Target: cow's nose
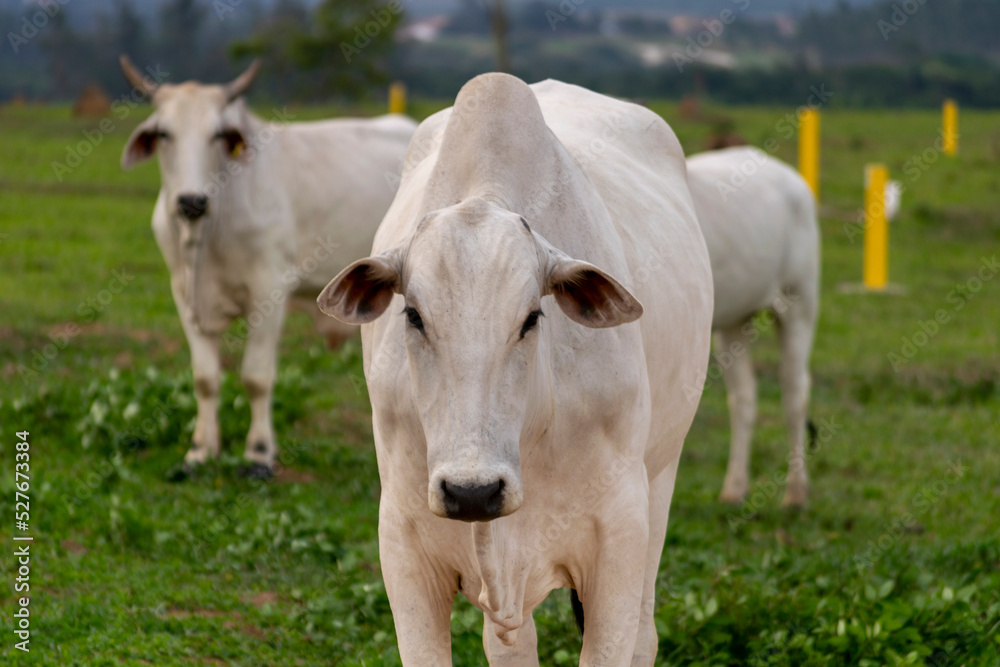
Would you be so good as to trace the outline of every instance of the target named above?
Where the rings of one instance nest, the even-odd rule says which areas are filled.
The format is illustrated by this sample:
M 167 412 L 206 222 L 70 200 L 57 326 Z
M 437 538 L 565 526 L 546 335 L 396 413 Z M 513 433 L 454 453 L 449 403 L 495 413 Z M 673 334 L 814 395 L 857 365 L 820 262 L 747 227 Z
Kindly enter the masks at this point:
M 441 486 L 443 494 L 445 510 L 448 518 L 466 521 L 487 521 L 495 518 L 500 515 L 503 502 L 504 480 L 500 480 L 488 485 L 464 486 L 450 484 L 443 480 Z
M 201 217 L 206 213 L 208 205 L 208 200 L 206 196 L 200 195 L 180 195 L 178 198 L 178 208 L 181 214 L 188 220 L 193 221 Z

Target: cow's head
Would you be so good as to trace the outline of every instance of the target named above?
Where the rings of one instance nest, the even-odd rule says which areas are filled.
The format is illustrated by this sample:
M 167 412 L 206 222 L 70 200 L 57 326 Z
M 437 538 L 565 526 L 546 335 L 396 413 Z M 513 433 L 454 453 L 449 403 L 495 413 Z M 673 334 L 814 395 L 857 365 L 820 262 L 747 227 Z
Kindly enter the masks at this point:
M 539 342 L 556 313 L 543 312 L 543 297 L 551 294 L 563 313 L 577 324 L 598 329 L 634 321 L 642 314 L 642 306 L 624 287 L 596 266 L 570 258 L 533 231 L 520 216 L 480 199 L 472 199 L 426 216 L 409 240 L 392 250 L 351 264 L 329 283 L 317 300 L 322 311 L 346 323 L 363 324 L 382 316 L 401 318 L 408 355 L 413 397 L 427 444 L 429 510 L 440 516 L 469 521 L 483 521 L 510 514 L 520 507 L 523 497 L 520 464 L 520 446 Z M 404 308 L 386 313 L 395 293 L 403 296 Z
M 248 144 L 247 110 L 238 99 L 251 84 L 259 68 L 259 61 L 255 61 L 245 72 L 227 85 L 205 85 L 192 82 L 175 85 L 154 85 L 135 68 L 126 56 L 121 56 L 121 65 L 128 81 L 150 99 L 156 111 L 133 132 L 123 152 L 121 163 L 125 170 L 150 158 L 155 152 L 159 153 L 162 187 L 170 214 L 193 223 L 210 211 L 212 196 L 218 192 L 220 183 L 228 183 L 227 160 L 241 159 Z

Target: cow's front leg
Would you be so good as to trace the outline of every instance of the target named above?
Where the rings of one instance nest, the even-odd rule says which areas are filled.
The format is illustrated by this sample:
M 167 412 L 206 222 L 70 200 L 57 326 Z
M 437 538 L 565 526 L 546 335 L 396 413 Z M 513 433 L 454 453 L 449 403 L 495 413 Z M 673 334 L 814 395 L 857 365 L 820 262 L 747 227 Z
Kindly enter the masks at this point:
M 248 477 L 269 478 L 273 473 L 273 466 L 277 451 L 277 444 L 272 422 L 272 392 L 276 374 L 278 350 L 285 312 L 285 300 L 275 304 L 273 299 L 254 300 L 258 306 L 247 315 L 248 335 L 242 363 L 241 376 L 251 409 L 251 424 L 247 436 L 244 457 L 251 464 L 244 470 Z
M 392 503 L 383 496 L 379 522 L 379 550 L 383 578 L 392 613 L 401 660 L 404 667 L 448 667 L 452 665 L 451 648 L 451 609 L 458 586 L 458 576 L 441 563 L 431 559 L 423 539 L 429 531 L 421 531 L 422 526 L 405 518 L 388 516 L 384 508 Z
M 644 480 L 633 482 L 626 480 L 620 483 L 633 492 L 625 492 L 600 519 L 599 530 L 600 543 L 582 583 L 578 590 L 584 610 L 584 634 L 580 665 L 590 667 L 625 667 L 631 664 L 643 609 L 643 588 L 649 535 L 648 498 Z
M 500 665 L 514 667 L 538 667 L 539 663 L 537 652 L 537 636 L 536 629 L 532 616 L 528 614 L 522 627 L 517 629 L 511 645 L 504 644 L 497 635 L 497 627 L 490 619 L 488 615 L 484 615 L 484 648 L 490 665 Z
M 218 403 L 220 383 L 220 372 L 219 336 L 202 332 L 194 323 L 183 296 L 183 286 L 172 282 L 172 288 L 183 328 L 188 342 L 191 359 L 197 408 L 196 422 L 191 446 L 185 455 L 185 471 L 179 475 L 178 479 L 187 474 L 191 467 L 203 463 L 219 455 L 220 447 L 220 439 L 218 417 Z
M 658 648 L 658 639 L 655 624 L 655 596 L 656 582 L 666 534 L 670 507 L 679 462 L 675 460 L 654 479 L 650 483 L 650 503 L 649 535 L 645 567 L 643 595 L 637 638 L 631 663 L 632 667 L 653 667 Z

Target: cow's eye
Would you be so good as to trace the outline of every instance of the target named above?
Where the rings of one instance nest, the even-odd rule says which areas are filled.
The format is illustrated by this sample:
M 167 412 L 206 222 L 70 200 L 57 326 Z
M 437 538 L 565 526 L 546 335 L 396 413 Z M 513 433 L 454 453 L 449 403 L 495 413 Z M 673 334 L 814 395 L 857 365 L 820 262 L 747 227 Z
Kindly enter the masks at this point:
M 238 157 L 245 147 L 245 141 L 243 135 L 237 130 L 231 128 L 227 128 L 219 131 L 214 138 L 222 141 L 227 153 L 233 157 Z
M 545 314 L 539 309 L 530 312 L 520 329 L 520 339 L 523 339 L 527 333 L 536 327 L 538 322 L 539 317 L 543 316 Z
M 424 324 L 420 315 L 417 310 L 408 306 L 403 310 L 407 318 L 409 325 L 420 332 L 424 332 Z
M 172 137 L 169 133 L 162 129 L 158 129 L 153 132 L 154 137 L 157 139 L 169 140 Z

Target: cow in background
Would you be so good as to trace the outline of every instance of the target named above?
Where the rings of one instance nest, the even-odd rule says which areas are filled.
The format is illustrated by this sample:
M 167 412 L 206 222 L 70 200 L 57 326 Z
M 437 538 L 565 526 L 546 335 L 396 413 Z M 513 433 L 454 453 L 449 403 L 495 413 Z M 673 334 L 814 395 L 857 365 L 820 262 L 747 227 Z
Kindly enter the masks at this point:
M 757 409 L 756 387 L 749 347 L 761 335 L 753 317 L 764 310 L 777 319 L 781 345 L 780 383 L 790 440 L 785 505 L 805 506 L 809 489 L 805 453 L 810 383 L 809 363 L 819 306 L 820 240 L 815 199 L 807 183 L 794 169 L 755 148 L 735 147 L 691 156 L 688 160 L 688 182 L 711 259 L 715 296 L 713 323 L 717 357 L 727 389 L 731 428 L 731 451 L 720 500 L 740 504 L 748 492 L 750 443 Z
M 376 230 L 396 191 L 385 176 L 396 172 L 417 124 L 403 116 L 393 115 L 370 119 L 344 119 L 275 125 L 253 115 L 241 98 L 259 69 L 258 61 L 228 85 L 207 85 L 195 82 L 157 85 L 146 79 L 124 55 L 120 61 L 128 81 L 152 101 L 155 112 L 137 127 L 127 142 L 121 162 L 125 170 L 158 154 L 162 185 L 151 217 L 154 234 L 170 273 L 171 289 L 190 348 L 197 405 L 196 429 L 180 476 L 219 453 L 220 339 L 235 318 L 245 318 L 245 348 L 240 374 L 250 402 L 251 420 L 244 453 L 247 475 L 267 478 L 272 472 L 277 448 L 271 412 L 279 339 L 288 306 L 303 307 L 333 344 L 351 335 L 352 329 L 320 315 L 314 300 L 326 283 L 353 259 L 368 252 Z

